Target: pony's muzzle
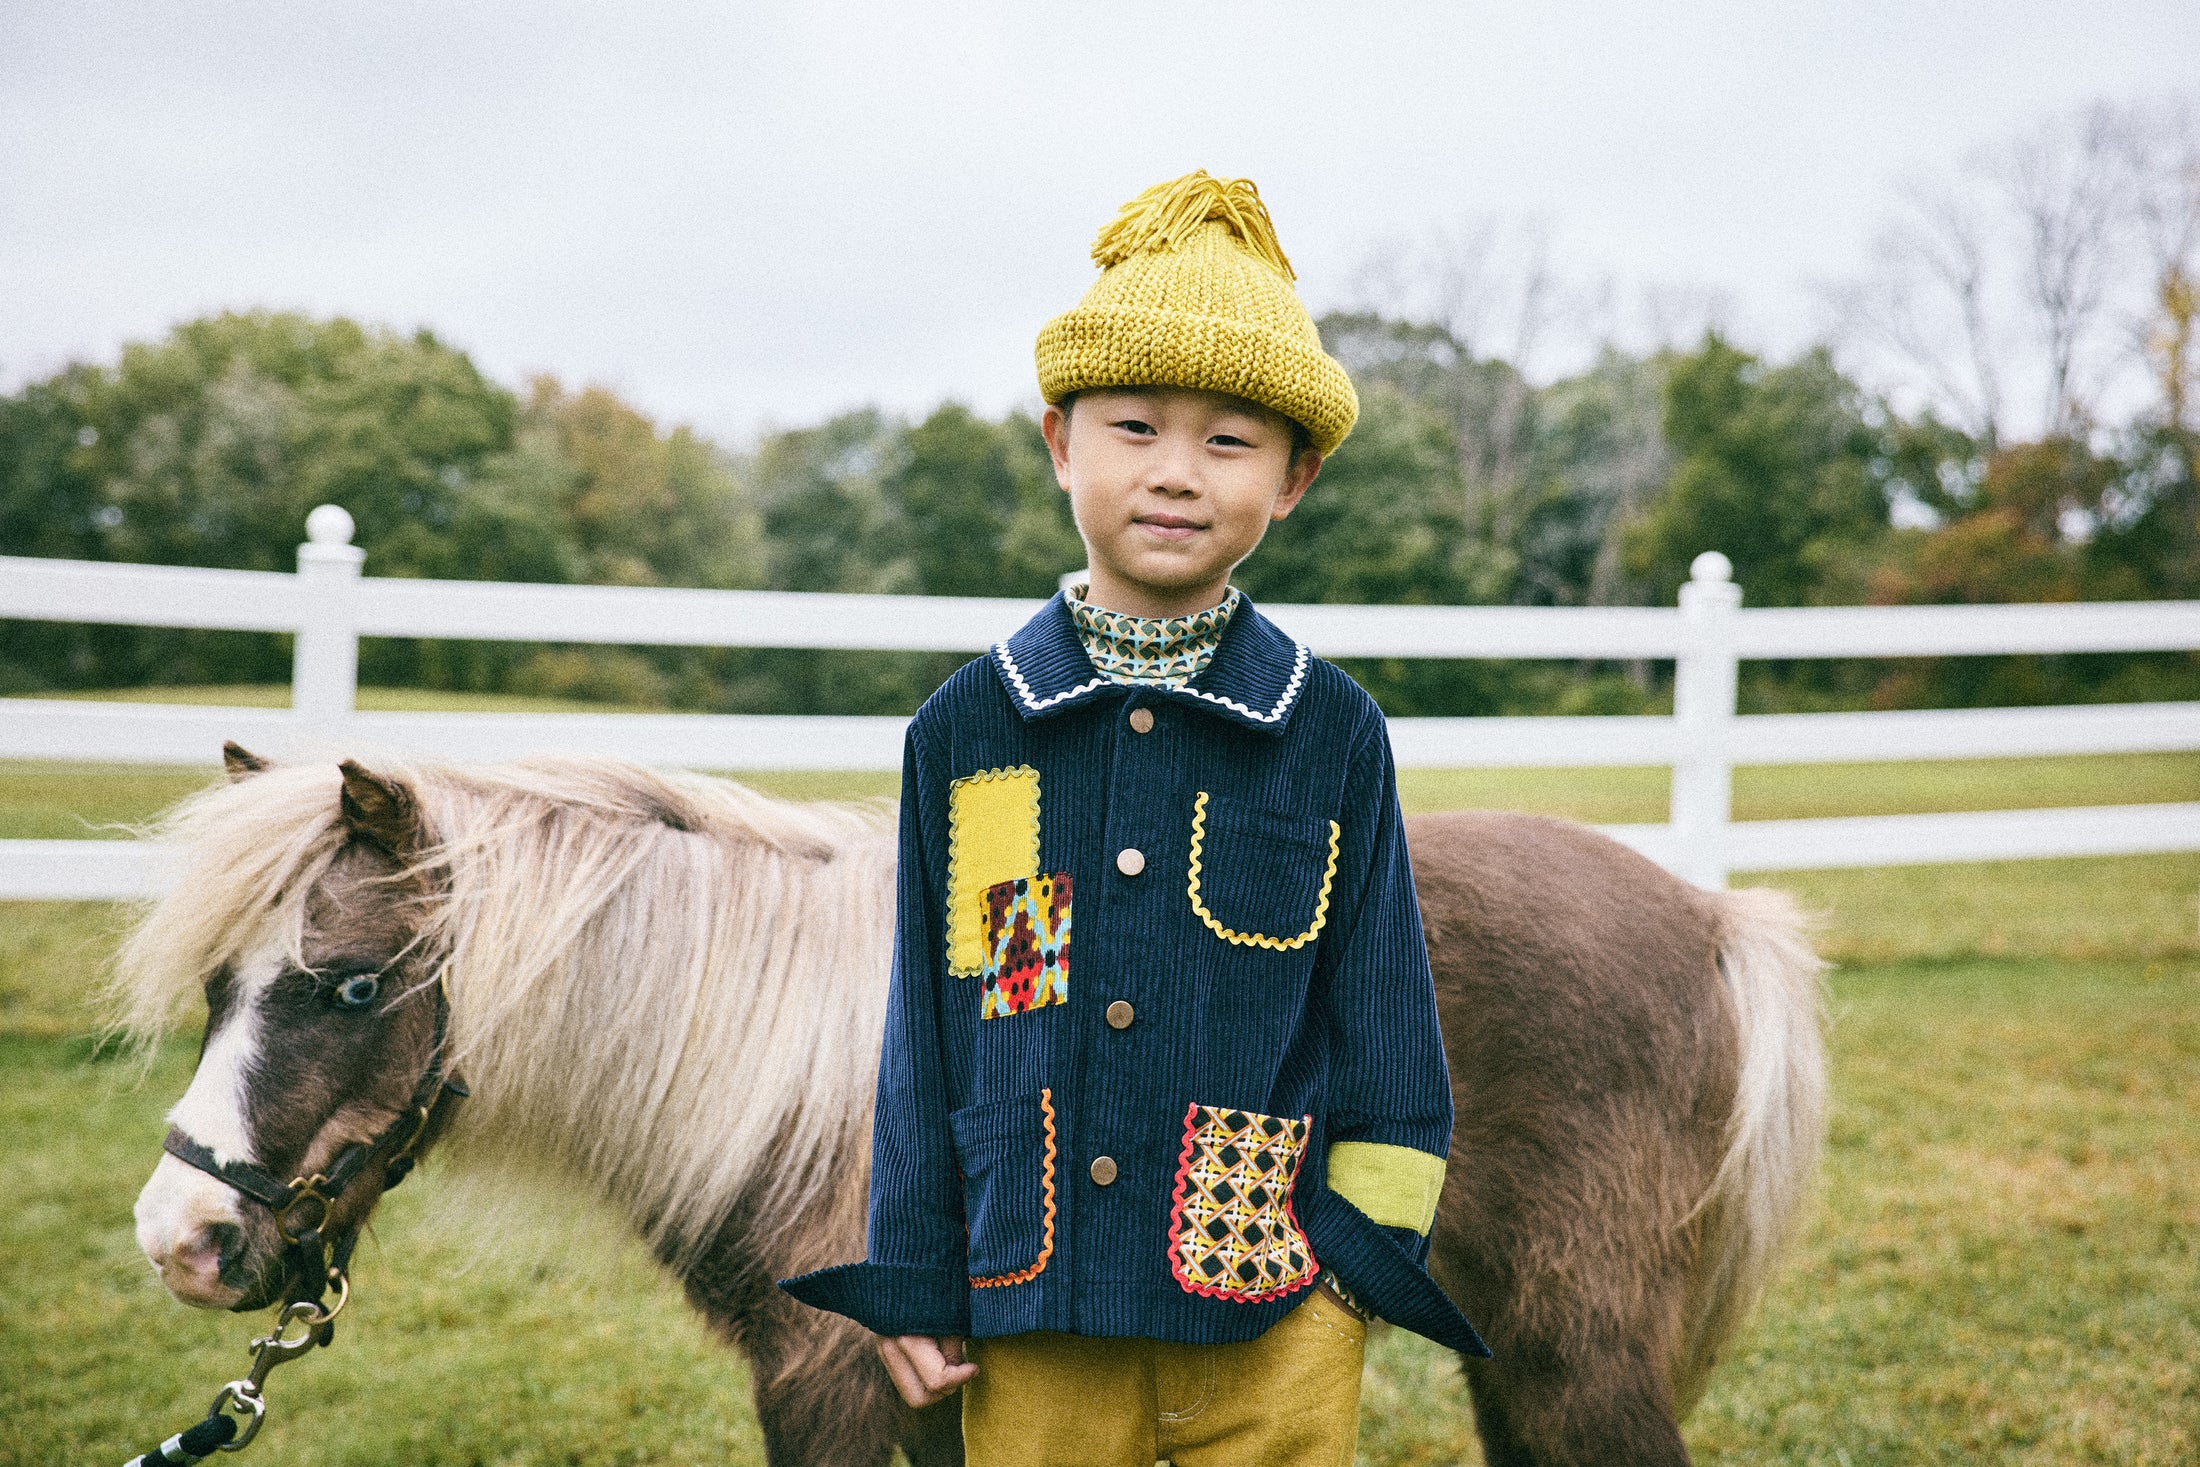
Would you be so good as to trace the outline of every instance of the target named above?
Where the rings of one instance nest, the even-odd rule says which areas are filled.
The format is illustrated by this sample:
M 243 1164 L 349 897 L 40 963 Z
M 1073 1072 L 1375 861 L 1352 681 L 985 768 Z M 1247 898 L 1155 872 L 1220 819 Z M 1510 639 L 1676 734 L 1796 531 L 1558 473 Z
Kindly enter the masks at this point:
M 251 1236 L 234 1190 L 164 1154 L 134 1206 L 137 1241 L 166 1288 L 180 1301 L 202 1308 L 231 1308 L 244 1298 L 250 1285 L 248 1255 Z

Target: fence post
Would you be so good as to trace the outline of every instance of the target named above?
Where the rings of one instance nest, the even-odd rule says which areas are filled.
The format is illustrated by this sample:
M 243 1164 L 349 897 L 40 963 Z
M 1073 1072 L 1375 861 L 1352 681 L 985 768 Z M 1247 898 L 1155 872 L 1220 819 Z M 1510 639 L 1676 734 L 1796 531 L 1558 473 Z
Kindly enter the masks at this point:
M 1705 888 L 1724 888 L 1728 878 L 1726 829 L 1731 815 L 1731 767 L 1728 735 L 1736 707 L 1738 663 L 1733 648 L 1732 619 L 1741 602 L 1741 590 L 1731 581 L 1732 565 L 1726 555 L 1710 550 L 1692 560 L 1690 581 L 1680 588 L 1679 603 L 1686 631 L 1684 647 L 1676 661 L 1674 714 L 1680 746 L 1673 770 L 1669 818 L 1681 848 L 1682 874 Z
M 330 736 L 339 735 L 355 709 L 358 643 L 354 595 L 366 552 L 350 543 L 355 527 L 352 516 L 340 506 L 325 504 L 313 509 L 306 519 L 307 542 L 298 546 L 297 563 L 302 610 L 294 648 L 292 708 L 300 718 Z

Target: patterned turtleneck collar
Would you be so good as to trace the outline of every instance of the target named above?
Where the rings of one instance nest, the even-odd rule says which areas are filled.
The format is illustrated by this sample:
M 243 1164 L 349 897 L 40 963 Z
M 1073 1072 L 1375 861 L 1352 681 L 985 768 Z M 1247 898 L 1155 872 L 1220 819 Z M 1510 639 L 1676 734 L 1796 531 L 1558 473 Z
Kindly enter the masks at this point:
M 1081 643 L 1096 670 L 1112 682 L 1183 687 L 1207 667 L 1242 596 L 1234 586 L 1216 606 L 1183 617 L 1144 618 L 1096 607 L 1085 601 L 1087 586 L 1075 585 L 1065 590 L 1065 600 Z

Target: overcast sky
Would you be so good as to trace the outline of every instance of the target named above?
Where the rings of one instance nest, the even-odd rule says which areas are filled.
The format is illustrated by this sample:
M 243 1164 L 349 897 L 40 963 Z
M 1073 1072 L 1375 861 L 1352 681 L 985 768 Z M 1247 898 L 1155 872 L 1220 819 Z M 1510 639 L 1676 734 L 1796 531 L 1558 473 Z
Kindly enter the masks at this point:
M 1344 304 L 1384 241 L 1462 231 L 1481 218 L 1540 221 L 1569 272 L 1687 298 L 1712 292 L 1744 339 L 1782 350 L 1818 329 L 1812 285 L 1857 270 L 1897 178 L 1951 167 L 1973 148 L 2094 98 L 2157 96 L 2200 75 L 2200 5 L 2188 0 L 1663 4 L 1012 3 L 536 4 L 0 0 L 0 384 L 9 387 L 209 311 L 270 305 L 434 330 L 507 382 L 539 370 L 612 387 L 649 412 L 733 441 L 871 400 L 914 411 L 951 395 L 992 411 L 1031 398 L 1032 336 L 1090 282 L 1089 239 L 1125 197 L 1194 166 L 1257 180 L 1314 307 Z

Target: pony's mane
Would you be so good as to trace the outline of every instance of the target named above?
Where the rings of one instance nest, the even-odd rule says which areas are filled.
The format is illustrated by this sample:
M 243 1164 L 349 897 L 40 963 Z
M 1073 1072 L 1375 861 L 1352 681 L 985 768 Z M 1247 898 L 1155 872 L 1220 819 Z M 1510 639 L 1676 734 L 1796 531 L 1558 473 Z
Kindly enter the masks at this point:
M 410 788 L 425 828 L 419 945 L 450 993 L 452 1063 L 475 1087 L 452 1142 L 507 1163 L 519 1152 L 581 1171 L 635 1218 L 662 1256 L 675 1260 L 702 1245 L 735 1210 L 754 1220 L 796 1218 L 868 1135 L 870 1064 L 851 1063 L 846 1046 L 875 1041 L 882 1019 L 892 918 L 890 812 L 884 805 L 791 804 L 719 779 L 661 772 L 610 759 L 556 756 L 485 767 L 377 762 L 375 772 Z M 115 988 L 119 1024 L 141 1040 L 172 1025 L 214 970 L 270 935 L 299 947 L 308 895 L 343 845 L 337 768 L 284 765 L 190 797 L 148 833 L 174 845 L 182 863 L 171 893 L 146 914 L 122 950 Z

